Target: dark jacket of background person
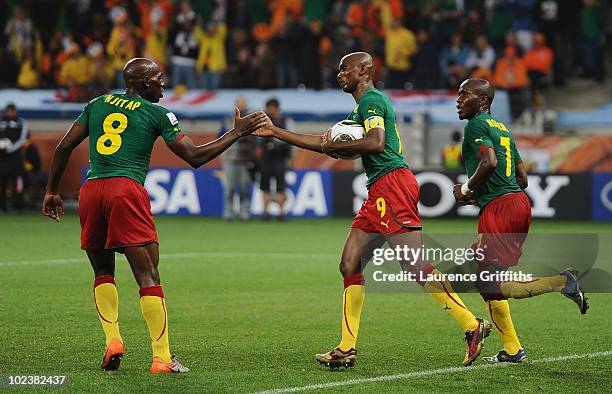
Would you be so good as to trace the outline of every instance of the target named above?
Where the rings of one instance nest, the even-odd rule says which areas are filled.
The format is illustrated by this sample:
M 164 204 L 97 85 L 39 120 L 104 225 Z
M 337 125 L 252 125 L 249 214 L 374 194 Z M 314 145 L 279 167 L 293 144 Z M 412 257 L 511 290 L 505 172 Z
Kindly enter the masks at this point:
M 19 175 L 23 173 L 24 169 L 24 145 L 28 132 L 27 122 L 23 118 L 17 117 L 8 117 L 3 115 L 0 125 L 0 174 L 5 175 Z
M 291 155 L 291 145 L 276 138 L 262 138 L 260 141 L 260 145 L 262 150 L 261 162 L 285 161 L 289 159 Z M 282 128 L 286 128 L 287 121 L 287 117 L 283 115 L 275 117 L 271 117 L 272 122 L 277 126 Z

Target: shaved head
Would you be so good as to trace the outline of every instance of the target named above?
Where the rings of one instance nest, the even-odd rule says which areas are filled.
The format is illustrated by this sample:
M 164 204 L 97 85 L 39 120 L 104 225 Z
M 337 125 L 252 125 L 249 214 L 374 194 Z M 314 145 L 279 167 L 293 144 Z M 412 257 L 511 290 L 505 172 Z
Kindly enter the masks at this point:
M 373 80 L 375 71 L 374 67 L 374 63 L 372 58 L 370 54 L 366 52 L 356 52 L 345 55 L 340 62 L 346 62 L 353 66 L 357 66 L 359 67 L 363 66 L 367 71 L 367 73 L 371 80 Z
M 123 69 L 123 77 L 127 85 L 128 81 L 131 81 L 141 79 L 152 74 L 158 70 L 158 65 L 153 61 L 149 59 L 145 58 L 134 58 L 127 62 Z
M 156 103 L 163 95 L 164 84 L 162 71 L 158 65 L 152 60 L 145 58 L 134 58 L 127 62 L 123 69 L 123 76 L 126 87 L 126 93 L 129 95 L 136 95 L 142 97 L 151 102 Z
M 491 111 L 490 107 L 494 98 L 494 88 L 486 79 L 470 78 L 463 82 L 460 86 L 458 92 L 457 106 L 459 118 L 462 119 L 471 119 L 481 113 L 490 113 Z
M 490 82 L 484 79 L 476 78 L 470 78 L 463 82 L 461 86 L 470 89 L 476 96 L 481 97 L 487 97 L 487 101 L 489 106 L 490 106 L 494 98 L 494 89 Z

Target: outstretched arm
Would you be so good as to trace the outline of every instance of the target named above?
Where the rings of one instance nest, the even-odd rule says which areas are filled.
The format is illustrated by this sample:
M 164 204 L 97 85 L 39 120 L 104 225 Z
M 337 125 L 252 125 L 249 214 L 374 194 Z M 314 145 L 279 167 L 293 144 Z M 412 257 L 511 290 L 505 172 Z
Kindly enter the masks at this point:
M 194 168 L 197 168 L 208 162 L 218 156 L 239 138 L 250 134 L 266 124 L 266 116 L 261 112 L 256 112 L 241 119 L 239 110 L 236 107 L 235 118 L 235 124 L 234 128 L 215 140 L 203 145 L 196 146 L 191 139 L 187 136 L 168 145 L 173 152 Z
M 61 214 L 63 214 L 63 202 L 58 193 L 58 189 L 61 178 L 68 162 L 72 152 L 88 135 L 88 128 L 75 121 L 62 139 L 55 150 L 52 162 L 47 186 L 42 209 L 43 214 L 59 222 Z
M 333 157 L 333 153 L 350 154 L 368 154 L 382 152 L 385 144 L 385 137 L 384 130 L 380 128 L 375 128 L 370 130 L 363 139 L 352 141 L 331 141 L 329 128 L 325 134 L 320 135 L 304 134 L 300 134 L 277 127 L 268 118 L 266 126 L 254 133 L 259 136 L 273 136 L 290 144 L 304 149 L 327 154 Z

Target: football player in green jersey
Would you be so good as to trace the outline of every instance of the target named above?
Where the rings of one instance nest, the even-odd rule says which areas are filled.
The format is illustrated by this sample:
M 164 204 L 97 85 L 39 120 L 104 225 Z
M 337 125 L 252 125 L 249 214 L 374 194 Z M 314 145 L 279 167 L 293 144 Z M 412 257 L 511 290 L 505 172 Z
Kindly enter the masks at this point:
M 403 159 L 401 141 L 396 125 L 395 113 L 387 96 L 374 87 L 374 67 L 372 57 L 363 51 L 344 56 L 339 65 L 338 82 L 343 91 L 352 95 L 357 105 L 348 117 L 365 127 L 366 137 L 352 141 L 331 141 L 328 133 L 321 135 L 310 135 L 298 134 L 278 128 L 270 122 L 255 134 L 262 136 L 273 136 L 299 147 L 333 156 L 337 153 L 349 156 L 357 154 L 361 155 L 367 178 L 368 197 L 355 217 L 345 244 L 340 263 L 340 271 L 344 280 L 343 307 L 341 324 L 342 334 L 340 343 L 330 351 L 314 356 L 318 362 L 329 367 L 352 366 L 356 359 L 356 344 L 365 290 L 363 272 L 375 249 L 380 247 L 386 242 L 393 248 L 422 248 L 421 222 L 418 211 L 419 184 Z M 475 317 L 465 306 L 448 281 L 420 280 L 419 282 L 429 293 L 461 326 L 465 335 L 467 351 L 462 364 L 469 365 L 478 357 L 491 326 L 487 321 Z M 441 274 L 432 265 L 417 261 L 400 261 L 403 271 L 417 273 L 417 278 L 427 278 L 430 273 Z
M 147 172 L 154 142 L 160 135 L 174 153 L 195 168 L 204 164 L 220 154 L 239 138 L 250 134 L 266 124 L 266 115 L 259 111 L 243 118 L 235 109 L 235 127 L 216 140 L 204 145 L 195 146 L 189 137 L 184 135 L 174 114 L 163 107 L 156 104 L 163 95 L 164 83 L 162 72 L 156 63 L 146 58 L 134 58 L 125 65 L 123 73 L 127 89 L 124 94 L 110 94 L 98 97 L 89 102 L 55 150 L 42 210 L 45 215 L 58 221 L 63 213 L 63 203 L 58 191 L 61 178 L 73 150 L 89 136 L 90 168 L 86 182 L 81 188 L 79 196 L 79 213 L 81 225 L 81 248 L 86 251 L 94 272 L 94 301 L 106 338 L 106 349 L 101 368 L 107 370 L 117 370 L 125 350 L 118 323 L 118 295 L 114 280 L 116 252 L 125 253 L 140 289 L 140 302 L 143 316 L 147 323 L 153 351 L 152 373 L 188 372 L 170 352 L 166 306 L 158 272 L 159 252 L 158 239 L 147 192 L 143 186 Z
M 453 191 L 456 201 L 461 204 L 477 204 L 481 207 L 478 227 L 479 241 L 477 246 L 485 251 L 483 261 L 479 261 L 479 279 L 481 272 L 497 273 L 504 272 L 518 263 L 531 221 L 531 207 L 528 197 L 522 190 L 528 186 L 527 174 L 513 137 L 506 125 L 491 116 L 491 106 L 494 96 L 494 90 L 490 83 L 483 79 L 469 79 L 461 84 L 458 93 L 457 106 L 459 118 L 470 120 L 465 127 L 462 154 L 469 179 L 462 185 L 455 185 Z M 476 285 L 487 305 L 491 320 L 502 337 L 504 348 L 496 355 L 483 358 L 487 361 L 500 362 L 523 363 L 527 361 L 527 356 L 519 341 L 510 314 L 507 298 L 519 299 L 551 292 L 560 292 L 577 304 L 582 314 L 587 313 L 588 303 L 577 277 L 577 271 L 566 269 L 556 276 L 537 279 L 525 282 L 513 281 L 477 281 Z

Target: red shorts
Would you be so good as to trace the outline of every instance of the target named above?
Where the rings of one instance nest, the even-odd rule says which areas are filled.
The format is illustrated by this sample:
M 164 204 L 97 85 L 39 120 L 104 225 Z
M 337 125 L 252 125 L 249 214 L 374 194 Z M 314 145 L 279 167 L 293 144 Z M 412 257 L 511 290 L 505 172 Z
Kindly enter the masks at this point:
M 122 251 L 125 246 L 145 245 L 154 242 L 159 242 L 150 208 L 150 203 L 147 191 L 142 185 L 131 179 L 123 177 L 114 177 L 88 180 L 80 189 L 79 200 L 79 214 L 81 226 L 81 249 L 110 249 Z
M 500 266 L 512 266 L 517 264 L 522 252 L 522 247 L 526 239 L 531 223 L 531 206 L 527 195 L 523 192 L 515 192 L 498 197 L 485 206 L 481 213 L 478 225 L 479 240 L 479 247 L 484 248 L 485 258 L 481 264 L 492 264 Z
M 418 211 L 418 203 L 420 194 L 419 185 L 414 175 L 409 169 L 400 168 L 386 174 L 375 182 L 368 191 L 368 197 L 353 220 L 351 228 L 357 228 L 369 233 L 393 234 L 392 233 L 420 230 L 422 226 Z

